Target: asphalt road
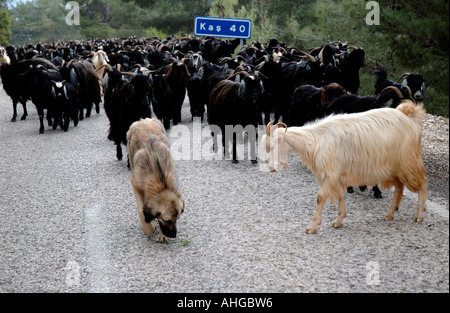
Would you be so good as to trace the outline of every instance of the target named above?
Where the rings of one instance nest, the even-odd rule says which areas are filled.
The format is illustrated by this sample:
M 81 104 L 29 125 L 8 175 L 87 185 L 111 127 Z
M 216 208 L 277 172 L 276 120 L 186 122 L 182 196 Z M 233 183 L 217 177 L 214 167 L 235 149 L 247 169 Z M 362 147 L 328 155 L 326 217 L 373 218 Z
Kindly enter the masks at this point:
M 116 161 L 114 144 L 106 139 L 109 123 L 103 110 L 65 132 L 47 127 L 44 134 L 38 134 L 39 122 L 34 104 L 28 102 L 29 116 L 26 121 L 9 122 L 12 116 L 12 103 L 0 86 L 0 292 L 238 292 L 269 292 L 280 293 L 303 292 L 449 292 L 449 223 L 448 206 L 428 200 L 424 223 L 413 223 L 417 200 L 415 195 L 407 193 L 393 221 L 383 220 L 394 192 L 383 191 L 383 199 L 375 199 L 367 192 L 358 192 L 346 196 L 347 216 L 341 229 L 334 229 L 331 225 L 337 213 L 336 204 L 326 204 L 322 223 L 317 234 L 309 235 L 304 232 L 314 213 L 318 186 L 313 175 L 302 165 L 296 156 L 290 157 L 290 171 L 269 174 L 262 165 L 253 165 L 245 159 L 235 166 L 229 160 L 212 160 L 207 154 L 211 141 L 206 123 L 192 125 L 188 103 L 184 103 L 181 132 L 170 132 L 173 152 L 191 148 L 176 164 L 179 187 L 186 201 L 186 209 L 178 222 L 178 236 L 166 244 L 156 243 L 156 236 L 148 239 L 142 231 L 129 181 L 130 174 L 125 161 Z

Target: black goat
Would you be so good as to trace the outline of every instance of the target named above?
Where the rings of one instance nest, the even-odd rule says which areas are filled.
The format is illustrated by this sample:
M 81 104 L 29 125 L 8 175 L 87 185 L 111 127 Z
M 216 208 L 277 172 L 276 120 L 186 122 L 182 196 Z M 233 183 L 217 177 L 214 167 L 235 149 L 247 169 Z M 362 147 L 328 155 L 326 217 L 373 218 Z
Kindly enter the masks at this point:
M 324 117 L 325 115 L 326 108 L 329 102 L 346 94 L 346 90 L 338 84 L 332 83 L 324 87 L 318 88 L 312 85 L 302 85 L 295 89 L 291 99 L 287 118 L 286 119 L 286 124 L 290 126 L 302 126 L 307 123 Z
M 290 100 L 296 88 L 301 85 L 307 84 L 319 87 L 321 86 L 321 81 L 322 73 L 320 67 L 320 63 L 311 55 L 304 53 L 306 55 L 307 59 L 296 62 L 290 62 L 282 65 L 281 70 L 278 92 L 279 94 L 279 99 L 274 109 L 275 113 L 275 124 L 281 118 L 284 120 L 288 113 Z
M 110 100 L 108 118 L 109 116 L 110 126 L 108 138 L 116 144 L 116 155 L 118 160 L 122 160 L 123 156 L 122 151 L 121 144 L 127 145 L 126 134 L 131 124 L 143 118 L 151 118 L 151 111 L 150 104 L 152 97 L 152 87 L 150 82 L 150 78 L 146 75 L 141 74 L 121 73 L 123 74 L 130 75 L 132 78 L 130 82 L 124 82 L 113 90 Z
M 240 83 L 227 80 L 220 81 L 214 88 L 210 95 L 208 107 L 208 124 L 215 125 L 221 130 L 225 158 L 228 158 L 228 141 L 232 139 L 233 144 L 232 149 L 233 159 L 233 163 L 237 163 L 236 139 L 238 129 L 235 128 L 243 127 L 243 131 L 247 130 L 249 142 L 251 160 L 253 164 L 257 163 L 256 154 L 256 132 L 258 124 L 262 124 L 261 113 L 258 104 L 264 91 L 261 79 L 257 76 L 251 75 L 246 72 L 239 72 L 239 74 L 245 76 Z M 215 152 L 217 150 L 217 134 L 213 134 Z M 231 139 L 228 127 L 233 127 Z M 247 126 L 253 127 L 250 131 Z
M 85 62 L 77 62 L 75 59 L 61 66 L 60 72 L 64 80 L 65 80 L 73 84 L 80 84 L 79 93 L 80 108 L 79 115 L 79 120 L 83 120 L 85 116 L 90 117 L 92 108 L 94 104 L 97 114 L 100 110 L 99 106 L 101 101 L 100 88 L 96 75 L 94 74 L 95 68 L 93 64 Z M 84 109 L 86 109 L 86 116 L 84 113 Z
M 72 119 L 76 127 L 78 123 L 79 102 L 78 95 L 79 89 L 79 85 L 73 85 L 72 83 L 64 81 L 58 82 L 52 80 L 52 92 L 53 98 L 55 102 L 53 115 L 55 120 L 53 122 L 53 129 L 57 129 L 56 128 L 58 124 L 64 131 L 67 131 L 69 127 L 70 121 Z
M 47 111 L 47 120 L 49 126 L 53 126 L 53 119 L 57 111 L 55 108 L 55 102 L 52 96 L 52 81 L 61 81 L 62 77 L 58 71 L 53 69 L 48 69 L 41 65 L 37 65 L 36 67 L 32 67 L 25 75 L 27 79 L 27 87 L 33 103 L 35 104 L 39 116 L 40 124 L 39 133 L 44 133 L 44 127 L 43 120 L 45 108 Z
M 416 74 L 406 73 L 404 74 L 395 82 L 387 78 L 387 73 L 383 70 L 375 72 L 376 79 L 375 84 L 375 95 L 380 94 L 382 90 L 389 86 L 393 86 L 399 89 L 405 97 L 410 97 L 416 101 L 420 101 L 427 97 L 425 89 L 425 83 L 424 79 L 421 74 L 415 73 Z M 406 77 L 401 84 L 397 82 L 399 82 L 405 75 Z
M 350 94 L 340 97 L 329 103 L 326 108 L 326 115 L 335 114 L 340 114 L 347 113 L 347 114 L 367 111 L 373 109 L 388 107 L 394 108 L 400 104 L 401 100 L 405 99 L 404 95 L 401 92 L 397 87 L 392 86 L 388 86 L 377 96 L 361 96 Z
M 172 117 L 174 126 L 181 122 L 181 111 L 185 96 L 186 92 L 185 84 L 188 79 L 191 75 L 188 69 L 187 65 L 181 62 L 174 62 L 169 67 L 165 77 L 171 90 L 172 94 L 172 101 L 173 115 Z
M 193 120 L 194 117 L 201 117 L 202 122 L 204 120 L 205 106 L 207 104 L 205 92 L 200 75 L 195 71 L 191 76 L 186 82 L 186 87 L 190 105 L 190 109 Z
M 365 55 L 365 51 L 361 48 L 357 48 L 350 52 L 347 57 L 343 58 L 341 64 L 339 65 L 340 71 L 338 83 L 342 86 L 349 92 L 353 94 L 357 94 L 360 86 L 359 70 L 364 66 Z
M 45 59 L 37 58 L 33 59 L 26 60 L 10 63 L 12 64 L 2 63 L 0 65 L 0 76 L 2 80 L 3 87 L 5 91 L 11 99 L 13 103 L 13 116 L 10 122 L 15 122 L 17 117 L 17 103 L 20 102 L 23 108 L 23 114 L 20 120 L 25 120 L 28 114 L 27 110 L 26 103 L 30 96 L 30 90 L 26 86 L 28 78 L 24 74 L 32 67 L 36 67 L 38 64 L 50 69 L 57 69 L 54 65 Z
M 153 75 L 153 92 L 154 96 L 153 103 L 153 110 L 156 116 L 163 124 L 166 130 L 170 128 L 170 123 L 173 118 L 174 108 L 173 94 L 170 86 L 165 78 L 166 74 L 161 74 L 157 73 Z

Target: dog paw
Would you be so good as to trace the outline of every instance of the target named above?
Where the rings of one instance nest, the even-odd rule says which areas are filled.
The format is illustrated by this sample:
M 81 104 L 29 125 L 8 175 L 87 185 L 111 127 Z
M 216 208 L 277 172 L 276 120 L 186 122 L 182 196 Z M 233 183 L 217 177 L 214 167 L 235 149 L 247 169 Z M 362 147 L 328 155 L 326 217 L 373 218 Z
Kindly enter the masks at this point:
M 160 233 L 159 233 L 156 240 L 159 243 L 168 243 L 169 241 L 167 237 Z

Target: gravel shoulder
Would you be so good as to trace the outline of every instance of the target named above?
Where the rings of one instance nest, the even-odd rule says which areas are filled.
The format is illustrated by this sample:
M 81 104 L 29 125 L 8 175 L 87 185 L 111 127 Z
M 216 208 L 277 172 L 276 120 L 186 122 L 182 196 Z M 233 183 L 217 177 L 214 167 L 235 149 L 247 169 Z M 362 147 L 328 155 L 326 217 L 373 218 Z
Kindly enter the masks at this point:
M 426 169 L 428 180 L 429 198 L 446 206 L 449 207 L 449 124 L 449 119 L 443 117 L 426 114 L 423 125 L 422 142 L 422 148 L 424 163 Z

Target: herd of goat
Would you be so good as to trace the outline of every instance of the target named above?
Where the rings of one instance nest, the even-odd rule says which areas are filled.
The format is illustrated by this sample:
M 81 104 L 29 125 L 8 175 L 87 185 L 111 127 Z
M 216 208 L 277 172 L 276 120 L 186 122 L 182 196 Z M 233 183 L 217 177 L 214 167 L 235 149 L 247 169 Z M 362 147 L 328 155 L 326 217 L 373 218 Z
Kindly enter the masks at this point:
M 122 144 L 127 145 L 127 133 L 133 123 L 155 115 L 161 122 L 161 129 L 167 129 L 181 122 L 181 109 L 187 94 L 192 116 L 204 119 L 206 111 L 207 123 L 221 129 L 224 153 L 228 153 L 227 140 L 233 140 L 233 162 L 236 162 L 236 133 L 231 139 L 225 136 L 225 126 L 249 126 L 268 125 L 262 141 L 266 149 L 266 161 L 271 172 L 287 166 L 287 155 L 295 151 L 314 173 L 321 187 L 318 194 L 316 213 L 306 232 L 315 233 L 320 222 L 324 200 L 339 199 L 339 214 L 332 226 L 341 228 L 346 212 L 343 197 L 343 189 L 354 184 L 370 184 L 374 186 L 374 197 L 382 197 L 377 185 L 395 187 L 395 195 L 385 219 L 391 219 L 401 200 L 404 185 L 420 195 L 415 221 L 422 221 L 427 192 L 426 179 L 420 148 L 421 123 L 424 113 L 422 104 L 414 105 L 426 97 L 424 79 L 419 73 L 406 73 L 396 81 L 388 79 L 386 71 L 380 70 L 375 73 L 374 95 L 358 96 L 360 85 L 359 72 L 365 61 L 365 51 L 344 42 L 330 42 L 305 52 L 272 38 L 265 44 L 255 42 L 233 56 L 240 40 L 221 40 L 214 38 L 173 38 L 163 40 L 156 38 L 57 42 L 18 48 L 12 47 L 0 48 L 0 74 L 4 89 L 13 101 L 13 123 L 17 118 L 17 103 L 21 103 L 23 107 L 22 121 L 28 116 L 26 104 L 29 99 L 35 104 L 40 120 L 39 132 L 44 133 L 44 109 L 49 126 L 67 131 L 72 120 L 75 127 L 80 120 L 90 116 L 93 108 L 99 113 L 101 101 L 110 123 L 108 139 L 115 143 L 117 159 L 123 159 Z M 256 163 L 256 138 L 249 138 L 252 161 Z M 274 156 L 274 146 L 279 145 L 279 154 Z M 215 150 L 217 143 L 217 134 L 213 134 Z M 278 140 L 272 136 L 272 132 L 278 132 Z
M 80 120 L 90 116 L 93 106 L 99 114 L 101 101 L 110 123 L 109 139 L 117 145 L 117 159 L 123 159 L 121 144 L 126 144 L 126 133 L 133 122 L 152 115 L 152 111 L 167 129 L 181 121 L 181 110 L 186 94 L 189 100 L 192 117 L 204 117 L 206 111 L 208 123 L 219 126 L 223 134 L 225 125 L 259 125 L 268 123 L 272 112 L 276 123 L 281 121 L 289 126 L 300 126 L 331 114 L 360 112 L 383 107 L 396 107 L 402 99 L 420 100 L 426 96 L 424 80 L 420 74 L 405 74 L 396 82 L 387 78 L 385 70 L 376 72 L 375 93 L 369 96 L 357 95 L 360 86 L 359 71 L 364 64 L 365 51 L 343 42 L 328 43 L 305 52 L 271 38 L 265 45 L 256 41 L 232 57 L 240 40 L 222 40 L 211 37 L 199 38 L 191 37 L 162 39 L 156 38 L 79 41 L 32 45 L 18 48 L 11 46 L 0 48 L 0 73 L 4 89 L 13 101 L 13 122 L 17 117 L 17 103 L 21 103 L 23 107 L 22 121 L 27 117 L 27 101 L 32 100 L 36 107 L 40 120 L 39 132 L 44 133 L 44 109 L 49 126 L 67 131 L 71 120 L 75 127 Z M 232 148 L 235 152 L 235 139 Z

